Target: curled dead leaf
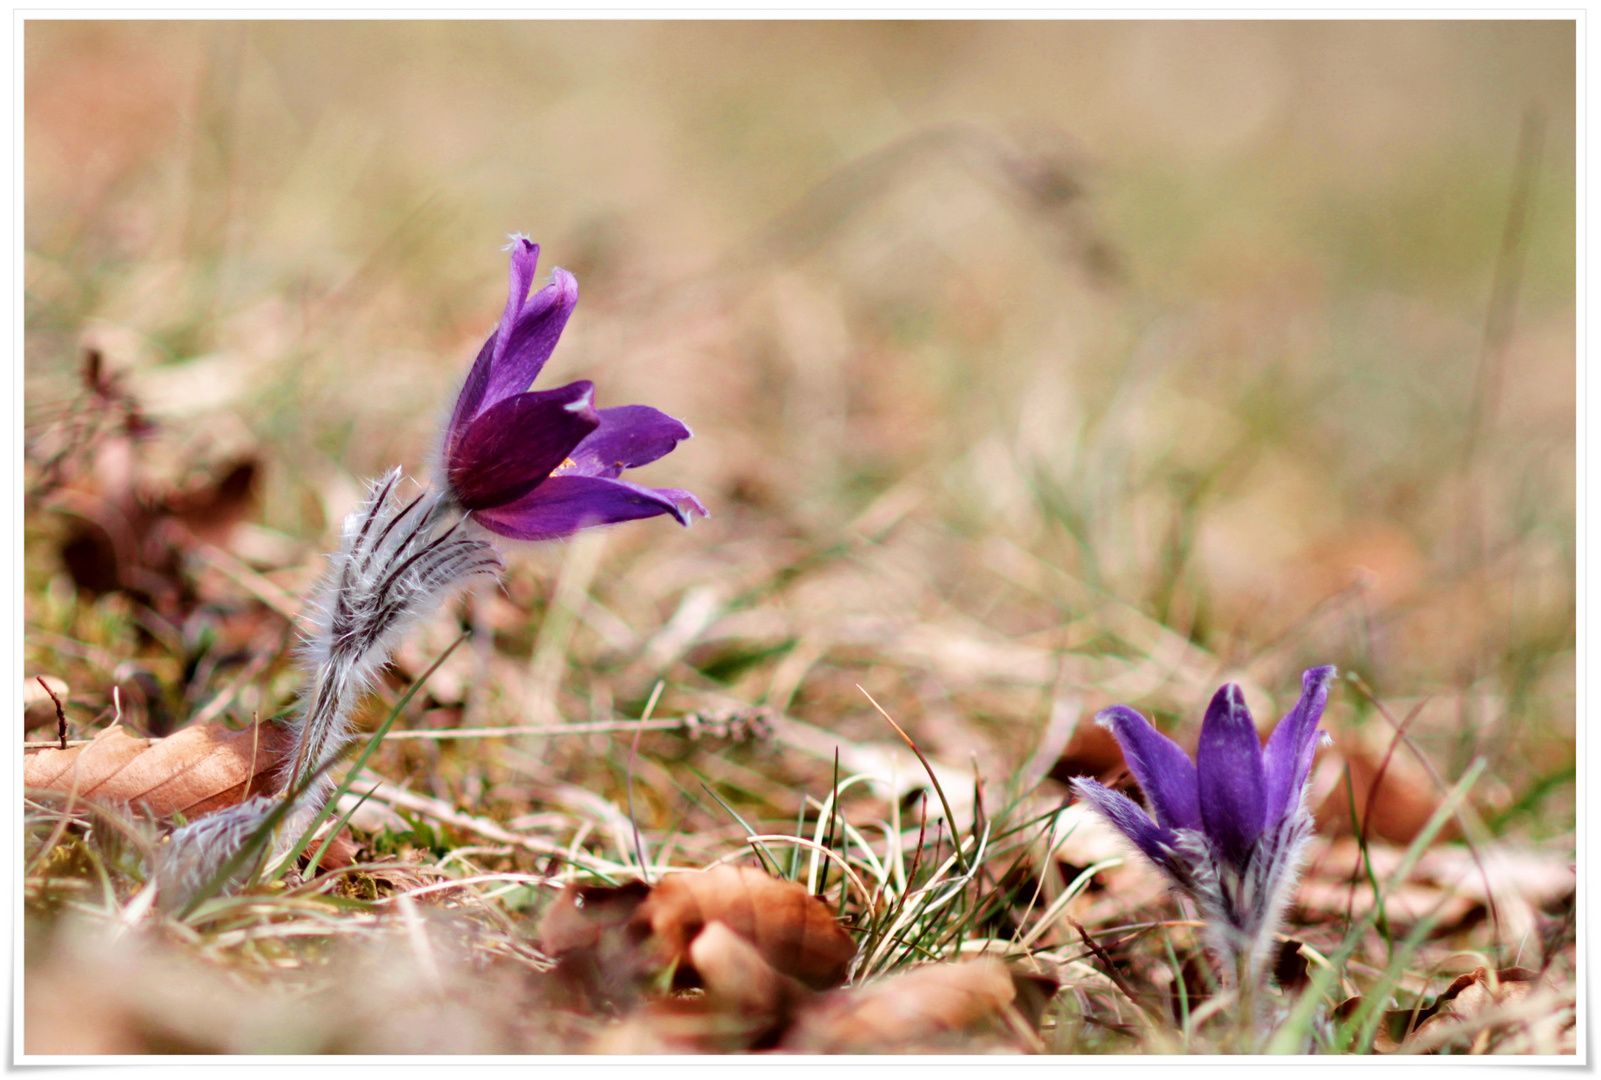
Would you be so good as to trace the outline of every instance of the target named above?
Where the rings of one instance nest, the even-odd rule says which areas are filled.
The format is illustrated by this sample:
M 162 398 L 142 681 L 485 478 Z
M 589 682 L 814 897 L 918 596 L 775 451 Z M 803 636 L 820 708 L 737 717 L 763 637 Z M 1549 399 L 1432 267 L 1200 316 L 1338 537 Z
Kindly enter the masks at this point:
M 652 887 L 638 881 L 619 886 L 569 885 L 546 912 L 540 926 L 541 949 L 558 961 L 557 973 L 568 989 L 593 1003 L 627 1004 L 649 982 L 666 974 L 678 988 L 701 986 L 722 997 L 761 999 L 766 1009 L 779 1009 L 802 988 L 825 989 L 843 982 L 856 945 L 826 907 L 799 884 L 771 877 L 759 869 L 723 866 L 706 871 L 671 874 Z
M 567 885 L 542 917 L 539 929 L 541 951 L 557 961 L 556 979 L 568 996 L 591 1007 L 603 1003 L 625 1003 L 632 999 L 646 973 L 646 958 L 641 954 L 639 934 L 633 918 L 652 887 L 636 880 L 619 886 Z
M 706 990 L 705 996 L 691 998 L 671 997 L 652 1000 L 629 1015 L 620 1026 L 602 1037 L 602 1052 L 742 1052 L 771 1048 L 786 1029 L 794 1008 L 812 994 L 795 980 L 774 970 L 756 946 L 721 922 L 713 920 L 690 942 L 688 959 Z
M 774 970 L 757 947 L 722 922 L 714 920 L 706 925 L 689 945 L 689 958 L 706 989 L 709 998 L 729 1009 L 752 1017 L 779 1016 L 795 1003 L 808 996 L 808 991 L 795 980 Z
M 581 950 L 597 948 L 607 932 L 627 926 L 651 888 L 643 882 L 635 881 L 619 886 L 591 886 L 572 884 L 567 886 L 543 916 L 539 930 L 541 947 L 548 956 L 559 957 Z
M 1108 782 L 1125 771 L 1125 764 L 1121 749 L 1110 732 L 1099 725 L 1081 723 L 1076 728 L 1068 744 L 1049 771 L 1048 775 L 1064 785 L 1077 776 L 1090 776 Z
M 1409 1009 L 1386 1009 L 1374 1032 L 1373 1049 L 1379 1053 L 1412 1052 L 1430 1053 L 1439 1051 L 1446 1043 L 1461 1042 L 1466 1048 L 1486 1041 L 1497 1019 L 1493 1012 L 1499 1007 L 1524 1001 L 1543 984 L 1540 973 L 1517 966 L 1493 972 L 1482 966 L 1455 979 L 1436 999 Z M 1336 1020 L 1347 1021 L 1356 1014 L 1364 999 L 1353 996 L 1332 1011 Z M 1475 1025 L 1474 1020 L 1487 1021 L 1482 1025 Z
M 1497 1023 L 1506 1019 L 1498 1015 L 1501 1006 L 1512 1006 L 1527 1000 L 1542 986 L 1543 980 L 1538 972 L 1519 967 L 1492 971 L 1484 966 L 1458 977 L 1438 998 L 1430 1016 L 1420 1022 L 1401 1048 L 1422 1053 L 1437 1052 L 1449 1043 L 1459 1043 L 1471 1052 L 1482 1052 L 1494 1034 Z
M 143 806 L 158 819 L 180 814 L 192 819 L 273 789 L 276 773 L 290 752 L 292 735 L 286 726 L 268 722 L 233 730 L 218 722 L 186 728 L 159 741 L 135 738 L 115 724 L 99 733 L 91 742 L 63 750 L 51 748 L 26 751 L 24 763 L 25 787 L 68 793 L 102 802 Z
M 164 493 L 160 500 L 162 509 L 182 524 L 194 538 L 206 543 L 225 544 L 232 530 L 254 512 L 261 468 L 256 459 L 247 456 L 232 462 L 215 477 L 208 476 L 199 482 Z
M 775 878 L 756 868 L 723 866 L 700 872 L 672 874 L 660 881 L 641 905 L 635 918 L 648 929 L 663 962 L 690 960 L 689 946 L 707 925 L 715 920 L 753 945 L 773 969 L 817 990 L 842 984 L 857 947 L 829 910 L 798 883 Z
M 864 985 L 832 992 L 801 1008 L 780 1047 L 799 1053 L 921 1052 L 958 1042 L 969 1049 L 972 1040 L 990 1036 L 1013 1048 L 1033 1047 L 1034 1039 L 1031 1030 L 1056 987 L 1054 980 L 1017 973 L 1000 960 L 989 958 L 958 964 L 929 964 Z

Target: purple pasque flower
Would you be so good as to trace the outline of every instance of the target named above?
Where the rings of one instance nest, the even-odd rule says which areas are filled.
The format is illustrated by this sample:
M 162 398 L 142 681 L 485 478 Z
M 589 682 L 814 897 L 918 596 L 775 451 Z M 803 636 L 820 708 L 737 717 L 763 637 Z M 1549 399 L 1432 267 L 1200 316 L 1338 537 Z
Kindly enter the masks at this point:
M 1334 667 L 1319 667 L 1304 672 L 1302 696 L 1263 747 L 1238 685 L 1226 684 L 1213 697 L 1203 722 L 1195 761 L 1130 707 L 1116 705 L 1098 714 L 1098 722 L 1111 729 L 1150 806 L 1149 815 L 1128 797 L 1086 777 L 1071 781 L 1077 794 L 1128 838 L 1180 891 L 1194 901 L 1207 927 L 1207 939 L 1228 979 L 1253 980 L 1261 973 L 1295 882 L 1313 822 L 1304 798 Z
M 555 268 L 552 282 L 530 295 L 539 253 L 538 245 L 519 235 L 510 244 L 510 296 L 499 325 L 483 346 L 462 389 L 445 432 L 443 455 L 448 498 L 490 531 L 519 540 L 545 540 L 567 536 L 587 527 L 670 514 L 687 527 L 694 512 L 707 517 L 707 510 L 694 495 L 684 490 L 649 488 L 620 479 L 622 471 L 654 462 L 692 434 L 680 421 L 645 405 L 596 409 L 593 383 L 581 380 L 553 390 L 528 391 L 550 356 L 578 300 L 577 282 L 569 272 Z

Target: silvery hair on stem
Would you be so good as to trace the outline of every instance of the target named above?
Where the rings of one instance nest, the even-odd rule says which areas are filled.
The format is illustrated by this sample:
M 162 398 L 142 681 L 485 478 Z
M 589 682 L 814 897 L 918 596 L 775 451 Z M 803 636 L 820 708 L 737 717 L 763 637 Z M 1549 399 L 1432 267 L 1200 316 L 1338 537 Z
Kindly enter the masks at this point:
M 426 489 L 402 505 L 396 495 L 403 475 L 398 467 L 375 484 L 368 499 L 344 521 L 342 541 L 312 599 L 302 657 L 310 677 L 294 723 L 293 750 L 279 775 L 277 796 L 254 798 L 177 829 L 161 853 L 157 869 L 164 908 L 182 904 L 227 862 L 283 798 L 294 800 L 281 835 L 288 837 L 307 826 L 337 786 L 327 770 L 352 744 L 351 714 L 408 629 L 434 611 L 444 599 L 477 575 L 497 575 L 504 565 L 492 545 L 460 534 L 461 518 L 445 527 L 450 511 L 443 497 Z

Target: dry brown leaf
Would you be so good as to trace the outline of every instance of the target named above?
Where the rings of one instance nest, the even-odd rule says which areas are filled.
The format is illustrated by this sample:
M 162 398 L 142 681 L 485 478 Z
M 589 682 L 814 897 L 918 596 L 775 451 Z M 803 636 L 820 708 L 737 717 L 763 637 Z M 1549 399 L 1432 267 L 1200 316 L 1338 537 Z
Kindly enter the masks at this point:
M 1405 746 L 1397 746 L 1392 754 L 1386 746 L 1342 737 L 1337 743 L 1341 757 L 1350 770 L 1351 789 L 1355 797 L 1355 821 L 1365 824 L 1368 837 L 1406 846 L 1421 832 L 1439 805 L 1440 794 L 1428 772 L 1412 758 Z M 1319 831 L 1334 835 L 1353 834 L 1351 802 L 1342 776 L 1315 812 Z M 1454 823 L 1448 823 L 1439 838 L 1448 840 L 1454 833 Z
M 817 990 L 842 984 L 857 946 L 826 907 L 797 883 L 775 878 L 756 868 L 723 866 L 700 872 L 671 874 L 656 885 L 637 911 L 636 920 L 648 928 L 663 961 L 689 961 L 689 946 L 709 922 L 717 921 L 755 946 L 774 970 Z
M 1098 724 L 1080 724 L 1076 729 L 1067 746 L 1047 774 L 1064 785 L 1074 777 L 1087 776 L 1106 781 L 1112 780 L 1125 771 L 1125 763 L 1120 746 L 1109 731 Z
M 731 1053 L 771 1047 L 786 1028 L 795 1006 L 809 998 L 812 993 L 795 980 L 775 971 L 756 946 L 720 921 L 708 923 L 689 945 L 688 957 L 707 993 L 697 998 L 670 997 L 649 1001 L 629 1014 L 622 1023 L 605 1031 L 590 1050 L 605 1053 Z
M 634 916 L 651 888 L 643 882 L 636 881 L 613 887 L 568 884 L 542 917 L 539 930 L 541 951 L 557 961 L 556 980 L 575 1006 L 592 1008 L 605 1004 L 624 1004 L 633 999 L 647 974 L 648 962 L 640 948 L 644 932 L 634 924 Z
M 1385 916 L 1392 926 L 1409 927 L 1428 915 L 1435 919 L 1434 935 L 1460 928 L 1484 913 L 1485 906 L 1477 899 L 1424 883 L 1408 882 L 1388 891 L 1384 898 Z M 1296 900 L 1297 908 L 1311 921 L 1342 920 L 1349 914 L 1353 919 L 1365 916 L 1373 908 L 1373 892 L 1365 877 L 1354 884 L 1348 879 L 1309 878 L 1300 884 Z
M 184 525 L 191 535 L 199 541 L 225 546 L 232 530 L 255 511 L 260 464 L 252 457 L 245 457 L 233 462 L 220 476 L 210 477 L 186 487 L 163 493 L 160 499 L 161 509 Z
M 753 1017 L 780 1015 L 790 1006 L 808 995 L 808 991 L 796 981 L 774 970 L 757 948 L 722 922 L 714 920 L 706 925 L 689 945 L 689 957 L 706 989 L 709 997 L 726 1008 Z
M 88 794 L 150 745 L 150 740 L 129 736 L 120 724 L 114 724 L 99 733 L 90 743 L 63 750 L 46 748 L 24 752 L 24 782 L 26 787 L 64 791 L 76 790 L 80 794 Z
M 1438 998 L 1430 1016 L 1420 1022 L 1402 1047 L 1432 1050 L 1451 1040 L 1449 1028 L 1467 1026 L 1477 1019 L 1489 1021 L 1483 1030 L 1486 1035 L 1494 1017 L 1487 1015 L 1496 1006 L 1522 1001 L 1541 986 L 1540 973 L 1518 967 L 1493 972 L 1482 966 L 1472 972 L 1458 977 Z M 1473 1032 L 1473 1042 L 1477 1045 L 1479 1032 Z
M 1388 892 L 1385 911 L 1392 924 L 1409 925 L 1427 913 L 1434 912 L 1436 935 L 1457 930 L 1489 915 L 1489 902 L 1493 897 L 1502 940 L 1515 943 L 1538 931 L 1546 909 L 1559 905 L 1575 888 L 1571 849 L 1544 850 L 1532 845 L 1515 846 L 1491 843 L 1472 849 L 1460 844 L 1441 844 L 1424 853 L 1408 881 Z M 1297 892 L 1297 908 L 1310 920 L 1344 919 L 1348 911 L 1358 917 L 1371 909 L 1372 895 L 1359 846 L 1352 836 L 1334 839 L 1319 837 L 1312 842 L 1306 875 Z M 1399 865 L 1404 852 L 1392 845 L 1375 841 L 1367 847 L 1374 874 L 1380 882 L 1387 882 Z
M 183 729 L 165 739 L 149 740 L 130 737 L 119 724 L 107 728 L 86 744 L 66 749 L 33 749 L 25 753 L 24 782 L 30 788 L 68 792 L 103 802 L 146 806 L 154 816 L 164 818 L 181 813 L 190 819 L 235 804 L 252 795 L 271 790 L 276 772 L 291 750 L 292 733 L 285 726 L 268 722 L 233 731 L 218 722 Z
M 1373 1048 L 1378 1054 L 1402 1051 L 1435 1052 L 1446 1042 L 1457 1040 L 1476 1042 L 1494 1023 L 1495 1017 L 1487 1014 L 1496 1007 L 1525 1000 L 1542 985 L 1540 973 L 1519 967 L 1507 968 L 1493 973 L 1481 966 L 1472 972 L 1459 976 L 1432 1002 L 1414 1009 L 1386 1010 L 1374 1033 Z M 1348 1020 L 1362 1004 L 1363 998 L 1353 996 L 1335 1008 L 1334 1017 L 1340 1020 Z M 1481 1017 L 1489 1021 L 1483 1029 L 1473 1031 L 1471 1021 Z
M 776 879 L 755 868 L 717 867 L 707 871 L 671 874 L 652 887 L 636 881 L 618 887 L 568 885 L 543 916 L 540 927 L 541 949 L 558 961 L 557 975 L 567 990 L 590 1004 L 628 1004 L 651 979 L 670 971 L 676 987 L 706 986 L 716 997 L 761 999 L 770 1013 L 794 999 L 803 987 L 825 989 L 842 983 L 856 945 L 825 907 L 797 883 Z
M 541 949 L 548 955 L 558 958 L 577 951 L 598 948 L 606 934 L 627 926 L 651 888 L 643 882 L 635 881 L 619 886 L 590 886 L 573 884 L 567 885 L 542 918 L 539 930 Z
M 346 868 L 356 864 L 361 847 L 351 836 L 348 829 L 341 829 L 327 844 L 327 850 L 323 852 L 318 862 L 318 874 L 326 873 Z M 321 844 L 327 839 L 326 830 L 320 830 L 309 850 L 313 852 L 319 850 Z
M 960 1039 L 963 1043 L 986 1034 L 1006 1036 L 1015 1047 L 1027 1023 L 1018 1011 L 1018 981 L 1004 962 L 987 958 L 960 964 L 930 964 L 859 987 L 836 991 L 802 1007 L 780 1047 L 798 1053 L 846 1053 L 915 1052 Z

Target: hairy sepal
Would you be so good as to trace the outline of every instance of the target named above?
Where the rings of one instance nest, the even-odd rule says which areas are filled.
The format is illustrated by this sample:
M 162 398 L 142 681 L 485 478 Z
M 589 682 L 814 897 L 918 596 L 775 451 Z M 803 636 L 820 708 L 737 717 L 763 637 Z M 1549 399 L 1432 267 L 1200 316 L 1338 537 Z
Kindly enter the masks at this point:
M 1171 867 L 1166 868 L 1177 889 L 1192 899 L 1205 926 L 1204 937 L 1227 983 L 1233 984 L 1242 973 L 1248 979 L 1259 980 L 1275 950 L 1275 939 L 1295 890 L 1314 820 L 1304 808 L 1298 808 L 1258 838 L 1243 872 L 1200 830 L 1175 830 L 1177 842 Z

